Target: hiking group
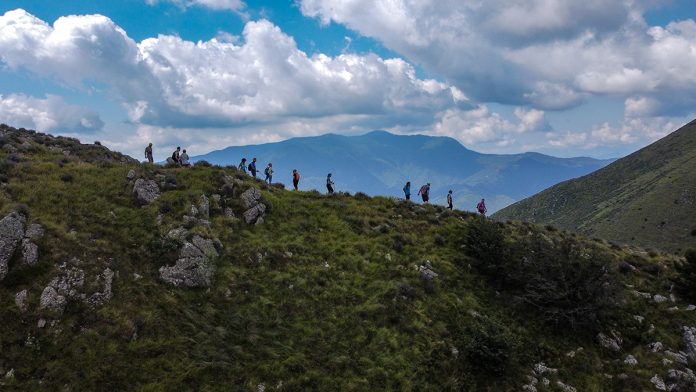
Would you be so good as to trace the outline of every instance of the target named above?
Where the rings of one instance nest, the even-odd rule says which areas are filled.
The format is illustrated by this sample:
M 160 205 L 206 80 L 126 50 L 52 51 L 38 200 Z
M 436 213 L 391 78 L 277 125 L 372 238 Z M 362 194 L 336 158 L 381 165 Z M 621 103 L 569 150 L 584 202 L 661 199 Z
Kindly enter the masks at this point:
M 167 160 L 168 163 L 184 167 L 191 167 L 189 157 L 185 149 L 182 152 L 181 147 L 178 147 Z M 242 158 L 237 168 L 239 171 L 257 178 L 258 169 L 257 166 L 257 158 L 254 157 L 251 162 L 247 164 L 247 158 Z M 421 196 L 423 203 L 429 204 L 431 183 L 427 183 L 419 188 L 418 195 Z M 270 185 L 272 182 L 274 172 L 272 163 L 269 163 L 264 170 L 265 179 L 263 180 Z M 334 182 L 331 173 L 328 173 L 326 180 L 326 186 L 328 194 L 334 194 Z M 293 169 L 292 176 L 293 187 L 296 192 L 299 188 L 300 175 L 297 169 Z M 153 156 L 153 147 L 151 142 L 145 149 L 145 157 L 150 164 L 154 163 Z M 485 199 L 482 199 L 476 206 L 476 211 L 484 217 L 487 212 Z M 411 201 L 411 183 L 409 180 L 403 188 L 406 201 Z M 447 208 L 453 211 L 453 192 L 451 188 L 447 194 Z

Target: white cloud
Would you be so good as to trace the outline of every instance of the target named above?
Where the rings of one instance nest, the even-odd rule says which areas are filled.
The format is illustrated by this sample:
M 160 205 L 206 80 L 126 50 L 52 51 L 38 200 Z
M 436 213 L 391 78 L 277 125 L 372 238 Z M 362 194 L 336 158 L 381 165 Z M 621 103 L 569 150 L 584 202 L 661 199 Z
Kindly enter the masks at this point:
M 322 23 L 338 22 L 366 36 L 373 37 L 431 72 L 441 75 L 477 101 L 491 101 L 505 104 L 530 105 L 538 109 L 557 110 L 576 106 L 595 95 L 618 96 L 635 100 L 645 98 L 659 101 L 677 95 L 683 104 L 654 106 L 649 115 L 686 115 L 696 102 L 696 23 L 691 19 L 671 23 L 664 27 L 648 27 L 642 16 L 647 7 L 656 5 L 654 1 L 626 0 L 470 0 L 300 0 L 301 10 L 306 16 L 318 18 Z
M 600 147 L 609 147 L 627 145 L 634 145 L 638 143 L 651 143 L 665 136 L 676 129 L 678 124 L 667 118 L 660 117 L 644 118 L 630 118 L 626 117 L 621 124 L 616 125 L 612 125 L 606 122 L 594 127 L 591 130 L 583 132 L 574 132 L 570 131 L 560 132 L 547 132 L 548 146 L 559 148 L 578 147 L 585 149 L 592 149 Z
M 163 2 L 169 2 L 183 8 L 186 8 L 194 6 L 199 6 L 209 8 L 215 10 L 227 10 L 236 12 L 240 12 L 246 8 L 245 2 L 241 0 L 146 0 L 146 4 L 153 5 Z
M 0 16 L 0 57 L 11 69 L 26 68 L 40 75 L 52 77 L 73 86 L 83 86 L 95 81 L 110 84 L 127 107 L 131 120 L 139 124 L 164 127 L 193 128 L 243 127 L 255 124 L 283 124 L 299 119 L 330 118 L 350 115 L 357 124 L 373 127 L 407 124 L 414 127 L 430 124 L 439 111 L 469 105 L 461 91 L 440 81 L 419 79 L 413 67 L 402 59 L 384 59 L 372 54 L 365 55 L 343 54 L 333 57 L 320 54 L 309 56 L 298 49 L 293 39 L 267 20 L 246 23 L 241 43 L 213 39 L 205 42 L 190 42 L 175 36 L 162 35 L 136 43 L 108 18 L 96 15 L 61 17 L 52 27 L 21 9 Z
M 98 114 L 87 108 L 66 103 L 60 96 L 49 95 L 45 98 L 35 98 L 20 94 L 11 94 L 6 96 L 0 95 L 0 123 L 5 123 L 17 127 L 21 127 L 46 132 L 73 133 L 89 133 L 101 130 L 104 125 Z

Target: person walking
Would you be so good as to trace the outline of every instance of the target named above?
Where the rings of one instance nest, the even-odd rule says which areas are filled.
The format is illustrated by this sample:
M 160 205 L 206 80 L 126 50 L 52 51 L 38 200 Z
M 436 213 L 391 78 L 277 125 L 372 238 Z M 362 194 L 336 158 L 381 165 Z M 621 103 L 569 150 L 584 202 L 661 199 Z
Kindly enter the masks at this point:
M 485 203 L 485 199 L 482 198 L 480 202 L 478 203 L 476 207 L 478 212 L 483 216 L 485 216 L 487 209 Z
M 239 165 L 238 166 L 238 170 L 246 174 L 247 174 L 247 167 L 246 163 L 247 159 L 243 157 Z
M 424 203 L 428 203 L 429 201 L 429 195 L 430 187 L 430 183 L 426 183 L 428 184 L 422 186 L 420 189 L 418 194 L 421 195 L 422 199 Z
M 265 181 L 270 185 L 272 182 L 272 178 L 273 172 L 272 163 L 269 163 L 264 172 L 265 176 Z
M 293 171 L 293 182 L 294 190 L 298 191 L 298 185 L 300 180 L 300 176 L 299 172 L 295 169 Z
M 406 200 L 410 200 L 411 192 L 411 184 L 409 180 L 403 188 L 403 191 L 405 195 Z
M 180 153 L 181 147 L 178 146 L 174 152 L 172 154 L 171 158 L 175 164 L 179 165 L 180 159 Z
M 145 157 L 148 161 L 148 163 L 152 164 L 153 162 L 153 152 L 152 143 L 149 143 L 145 150 Z
M 453 191 L 451 190 L 450 189 L 447 195 L 447 200 L 448 208 L 451 210 L 453 210 Z
M 257 174 L 257 170 L 256 163 L 257 159 L 255 157 L 251 160 L 253 161 L 248 165 L 248 168 L 253 177 L 256 178 Z
M 185 167 L 190 167 L 189 157 L 186 151 L 186 149 L 185 148 L 180 156 L 180 166 Z
M 330 172 L 327 177 L 326 184 L 327 189 L 329 194 L 333 194 L 334 192 L 334 187 L 333 189 L 334 183 L 332 179 L 332 175 Z

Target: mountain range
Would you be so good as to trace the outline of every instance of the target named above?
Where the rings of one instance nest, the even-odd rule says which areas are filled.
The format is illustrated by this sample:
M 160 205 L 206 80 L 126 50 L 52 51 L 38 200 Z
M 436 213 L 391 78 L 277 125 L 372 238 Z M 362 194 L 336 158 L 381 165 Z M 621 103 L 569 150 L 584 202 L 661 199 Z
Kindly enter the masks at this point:
M 502 220 L 519 220 L 552 225 L 609 240 L 672 251 L 680 251 L 690 247 L 696 247 L 696 145 L 696 119 L 666 137 L 595 172 L 580 178 L 563 182 L 529 198 L 512 205 L 495 214 L 496 218 Z
M 192 158 L 193 162 L 202 160 L 221 165 L 237 165 L 244 156 L 250 161 L 253 156 L 258 158 L 258 167 L 262 172 L 268 162 L 272 162 L 275 172 L 274 181 L 290 183 L 292 169 L 298 169 L 302 176 L 300 188 L 324 190 L 326 175 L 332 173 L 338 191 L 363 192 L 372 195 L 403 196 L 402 189 L 407 181 L 411 181 L 414 198 L 422 184 L 431 183 L 431 202 L 443 204 L 448 190 L 454 190 L 455 209 L 473 210 L 478 200 L 485 197 L 490 213 L 562 181 L 584 175 L 605 166 L 612 161 L 587 158 L 558 158 L 533 152 L 509 155 L 485 154 L 469 150 L 453 138 L 418 135 L 407 136 L 396 135 L 383 131 L 374 131 L 360 136 L 343 136 L 332 134 L 315 137 L 295 138 L 280 142 L 257 145 L 230 147 Z

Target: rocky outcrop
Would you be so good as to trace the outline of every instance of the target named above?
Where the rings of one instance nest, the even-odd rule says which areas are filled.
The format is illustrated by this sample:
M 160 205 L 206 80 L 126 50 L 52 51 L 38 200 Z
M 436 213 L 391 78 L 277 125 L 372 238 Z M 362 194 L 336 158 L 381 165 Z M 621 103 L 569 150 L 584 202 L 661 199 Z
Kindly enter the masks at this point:
M 198 214 L 204 219 L 209 219 L 210 215 L 210 202 L 207 196 L 205 195 L 201 195 L 199 199 L 198 208 Z
M 160 268 L 160 278 L 164 281 L 178 287 L 207 287 L 211 284 L 214 272 L 214 259 L 218 257 L 218 253 L 215 247 L 214 241 L 198 236 L 194 236 L 189 243 L 185 241 L 179 252 L 179 257 L 174 266 L 165 266 Z
M 155 200 L 160 196 L 160 192 L 159 188 L 157 184 L 154 180 L 149 180 L 139 179 L 135 182 L 133 190 L 133 194 L 137 202 L 142 205 L 146 205 L 151 203 Z
M 597 336 L 598 343 L 603 347 L 609 350 L 613 351 L 617 351 L 617 352 L 621 350 L 620 343 L 621 345 L 621 339 L 614 334 L 613 338 L 608 336 L 603 333 L 599 333 Z
M 257 204 L 257 205 L 247 210 L 242 214 L 247 224 L 256 223 L 262 223 L 265 215 L 266 207 L 264 204 Z
M 9 263 L 15 253 L 20 242 L 24 236 L 24 226 L 25 218 L 21 215 L 15 212 L 12 212 L 0 220 L 0 281 L 2 281 L 6 276 L 9 270 Z
M 126 176 L 128 180 L 132 180 L 135 179 L 136 175 L 136 174 L 135 170 L 131 169 L 127 174 L 127 176 Z
M 36 265 L 38 262 L 38 246 L 29 239 L 26 238 L 22 240 L 21 250 L 22 254 L 22 264 L 30 266 Z
M 686 348 L 686 353 L 689 359 L 692 363 L 696 363 L 696 327 L 691 327 L 685 326 L 682 328 L 683 332 L 682 338 Z
M 110 269 L 106 268 L 102 273 L 97 276 L 96 281 L 97 284 L 102 287 L 101 291 L 93 293 L 88 299 L 87 297 L 87 302 L 93 306 L 98 306 L 103 304 L 107 302 L 111 299 L 113 295 L 112 290 L 112 285 L 114 276 L 114 272 Z
M 19 292 L 15 295 L 15 303 L 22 313 L 24 313 L 28 311 L 28 305 L 27 301 L 28 293 L 26 289 Z
M 58 313 L 62 313 L 67 303 L 68 299 L 85 299 L 85 295 L 80 292 L 84 285 L 85 274 L 83 270 L 75 267 L 69 267 L 65 264 L 60 266 L 61 272 L 49 282 L 42 292 L 41 296 L 39 309 L 47 309 Z
M 40 298 L 40 302 L 39 309 L 43 309 L 60 313 L 62 313 L 64 309 L 67 304 L 67 300 L 65 296 L 59 294 L 57 290 L 53 287 L 49 285 L 43 291 Z
M 240 199 L 247 210 L 259 204 L 259 200 L 261 199 L 261 192 L 257 188 L 251 187 L 244 192 L 240 195 Z

